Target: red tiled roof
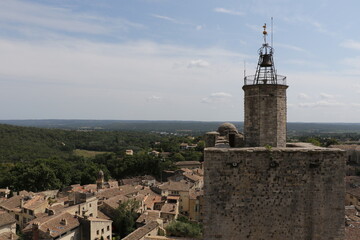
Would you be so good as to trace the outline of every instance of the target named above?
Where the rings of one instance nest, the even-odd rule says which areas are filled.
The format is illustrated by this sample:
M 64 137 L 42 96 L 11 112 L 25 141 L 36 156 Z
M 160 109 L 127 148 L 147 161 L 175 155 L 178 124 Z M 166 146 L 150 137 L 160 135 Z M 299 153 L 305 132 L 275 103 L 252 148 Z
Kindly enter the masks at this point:
M 136 222 L 141 223 L 145 222 L 146 223 L 147 223 L 151 221 L 155 221 L 160 218 L 160 211 L 156 210 L 149 210 L 141 214 L 137 220 L 136 221 Z
M 0 211 L 0 228 L 7 225 L 15 223 L 16 221 L 14 217 L 5 211 Z
M 159 186 L 160 189 L 163 190 L 180 191 L 187 191 L 194 185 L 186 181 L 181 181 L 177 182 L 173 181 L 169 181 Z
M 161 211 L 161 213 L 174 214 L 175 216 L 177 209 L 176 210 L 177 206 L 178 205 L 170 203 L 166 203 L 162 206 Z
M 8 240 L 12 239 L 10 240 L 15 240 L 20 239 L 18 238 L 20 237 L 15 234 L 11 232 L 3 232 L 5 233 L 1 233 L 0 236 L 0 240 Z
M 159 225 L 156 221 L 152 221 L 144 226 L 137 229 L 121 240 L 137 240 L 141 239 L 145 236 L 150 232 L 157 228 Z

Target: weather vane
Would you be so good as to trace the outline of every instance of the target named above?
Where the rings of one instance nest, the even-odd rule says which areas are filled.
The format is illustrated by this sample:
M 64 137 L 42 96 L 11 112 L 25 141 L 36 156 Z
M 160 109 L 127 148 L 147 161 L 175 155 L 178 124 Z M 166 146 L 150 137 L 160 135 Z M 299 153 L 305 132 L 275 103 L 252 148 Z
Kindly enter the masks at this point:
M 266 37 L 267 35 L 266 26 L 267 28 L 266 24 L 266 22 L 263 27 L 264 29 L 263 33 L 264 37 L 264 41 L 266 45 Z

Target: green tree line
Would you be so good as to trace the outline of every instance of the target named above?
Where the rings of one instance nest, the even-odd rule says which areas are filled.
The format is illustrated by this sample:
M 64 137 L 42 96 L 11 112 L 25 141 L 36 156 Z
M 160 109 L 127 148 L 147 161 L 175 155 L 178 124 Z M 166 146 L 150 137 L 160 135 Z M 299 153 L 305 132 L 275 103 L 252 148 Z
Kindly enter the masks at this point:
M 54 129 L 43 129 L 28 127 L 20 127 L 8 125 L 0 125 L 0 188 L 8 187 L 16 191 L 24 190 L 33 191 L 41 191 L 51 189 L 58 189 L 73 184 L 86 184 L 95 183 L 98 171 L 103 170 L 106 178 L 120 179 L 135 176 L 148 174 L 160 178 L 162 170 L 174 169 L 174 162 L 186 160 L 202 160 L 203 142 L 199 144 L 199 148 L 195 150 L 180 151 L 180 143 L 185 142 L 190 144 L 200 140 L 200 138 L 192 139 L 184 136 L 162 135 L 149 132 L 94 131 L 90 132 L 84 132 Z M 75 149 L 82 149 L 95 151 L 110 152 L 89 158 L 78 156 L 73 153 Z M 171 152 L 165 157 L 161 154 L 156 156 L 148 153 L 153 149 L 162 152 Z M 125 155 L 125 149 L 131 149 L 135 151 L 134 155 Z

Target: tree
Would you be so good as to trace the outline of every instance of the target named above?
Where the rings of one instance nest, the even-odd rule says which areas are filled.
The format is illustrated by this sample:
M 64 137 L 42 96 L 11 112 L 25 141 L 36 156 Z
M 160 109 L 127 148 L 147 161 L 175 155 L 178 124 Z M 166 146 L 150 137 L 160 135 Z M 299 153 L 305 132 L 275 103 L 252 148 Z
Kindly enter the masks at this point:
M 122 238 L 126 236 L 135 230 L 135 226 L 136 220 L 137 219 L 139 215 L 137 211 L 140 206 L 140 202 L 135 200 L 136 199 L 130 199 L 130 200 L 120 203 L 118 208 L 115 211 L 113 215 L 112 222 L 113 220 L 114 232 L 116 232 Z
M 186 161 L 185 160 L 184 156 L 180 153 L 175 153 L 172 159 L 176 162 L 182 161 Z
M 187 220 L 185 221 L 184 219 L 180 219 L 172 222 L 165 228 L 167 233 L 167 235 L 171 236 L 180 237 L 186 237 L 197 238 L 201 236 L 201 228 L 199 224 L 190 222 Z

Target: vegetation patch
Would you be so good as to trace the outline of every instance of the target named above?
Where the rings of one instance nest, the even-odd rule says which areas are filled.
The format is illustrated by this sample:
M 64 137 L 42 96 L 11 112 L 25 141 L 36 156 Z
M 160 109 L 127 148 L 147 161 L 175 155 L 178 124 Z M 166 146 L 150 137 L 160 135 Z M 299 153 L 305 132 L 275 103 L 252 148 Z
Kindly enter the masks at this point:
M 86 158 L 93 158 L 97 155 L 102 154 L 109 154 L 112 152 L 97 151 L 93 151 L 81 149 L 75 149 L 73 152 L 74 155 L 77 156 L 78 156 Z

